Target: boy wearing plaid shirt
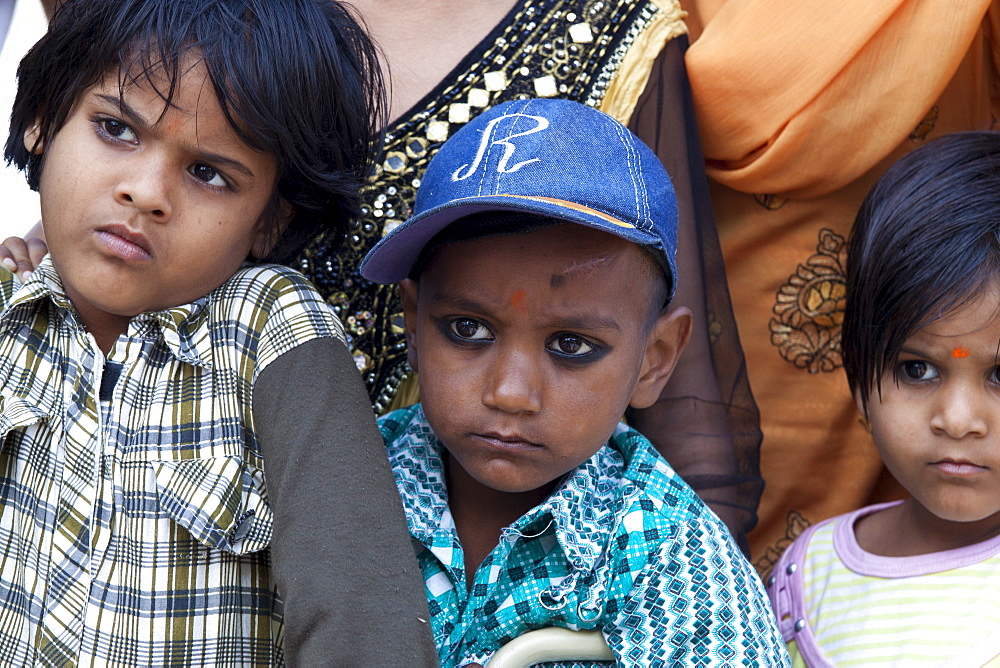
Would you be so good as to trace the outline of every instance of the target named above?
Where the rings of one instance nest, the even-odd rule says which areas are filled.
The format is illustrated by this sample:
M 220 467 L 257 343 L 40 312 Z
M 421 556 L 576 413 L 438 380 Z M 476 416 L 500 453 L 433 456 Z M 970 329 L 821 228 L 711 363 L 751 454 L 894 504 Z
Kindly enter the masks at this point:
M 511 102 L 486 111 L 450 138 L 432 160 L 424 177 L 412 217 L 385 237 L 367 256 L 361 272 L 371 280 L 400 283 L 410 363 L 419 374 L 421 404 L 388 414 L 379 420 L 424 577 L 441 666 L 485 664 L 498 648 L 530 630 L 550 626 L 601 631 L 618 665 L 643 667 L 671 665 L 783 666 L 789 663 L 760 582 L 723 525 L 642 436 L 619 422 L 627 407 L 647 407 L 657 399 L 687 341 L 692 317 L 686 308 L 669 309 L 676 275 L 677 208 L 669 178 L 653 152 L 609 116 L 577 103 L 552 99 Z
M 261 261 L 286 261 L 322 228 L 339 235 L 364 174 L 381 91 L 372 44 L 344 8 L 331 0 L 68 0 L 56 14 L 48 33 L 23 60 L 5 157 L 27 172 L 28 183 L 39 190 L 49 256 L 24 282 L 0 268 L 0 661 L 4 665 L 274 665 L 289 657 L 310 665 L 349 661 L 417 665 L 433 657 L 419 581 L 374 421 L 339 323 L 313 287 L 297 272 Z M 316 523 L 327 523 L 338 533 L 332 542 L 314 539 Z M 315 465 L 336 451 L 337 469 Z M 310 508 L 296 505 L 303 491 L 313 493 Z

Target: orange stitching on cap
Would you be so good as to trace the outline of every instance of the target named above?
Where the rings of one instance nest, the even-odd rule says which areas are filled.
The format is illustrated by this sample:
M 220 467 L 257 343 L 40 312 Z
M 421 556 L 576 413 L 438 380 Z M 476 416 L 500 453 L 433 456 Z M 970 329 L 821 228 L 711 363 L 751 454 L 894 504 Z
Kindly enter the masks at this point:
M 634 225 L 617 219 L 607 214 L 587 206 L 572 202 L 555 198 L 539 196 L 527 196 L 507 194 L 502 194 L 499 196 L 539 201 L 554 204 L 580 212 L 597 216 L 617 226 L 635 229 Z

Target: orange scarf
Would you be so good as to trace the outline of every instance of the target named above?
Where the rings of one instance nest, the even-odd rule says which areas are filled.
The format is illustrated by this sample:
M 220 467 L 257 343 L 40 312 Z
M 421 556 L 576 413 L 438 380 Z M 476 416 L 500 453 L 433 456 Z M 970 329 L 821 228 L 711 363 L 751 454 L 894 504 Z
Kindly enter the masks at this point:
M 693 15 L 708 23 L 688 51 L 686 57 L 710 178 L 746 193 L 775 193 L 794 198 L 811 198 L 831 192 L 860 177 L 897 147 L 927 114 L 955 72 L 980 27 L 991 0 L 862 0 L 855 2 L 790 2 L 786 0 L 729 0 L 713 14 L 720 0 L 688 0 Z M 987 29 L 1000 36 L 997 12 L 992 12 Z

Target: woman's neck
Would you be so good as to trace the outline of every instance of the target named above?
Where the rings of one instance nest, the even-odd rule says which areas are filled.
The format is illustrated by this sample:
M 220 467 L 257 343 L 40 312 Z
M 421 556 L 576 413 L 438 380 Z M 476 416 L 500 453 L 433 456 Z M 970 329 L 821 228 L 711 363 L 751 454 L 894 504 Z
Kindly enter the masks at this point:
M 383 71 L 390 86 L 389 119 L 396 120 L 433 89 L 498 25 L 518 0 L 353 0 L 352 4 L 358 11 L 384 56 Z

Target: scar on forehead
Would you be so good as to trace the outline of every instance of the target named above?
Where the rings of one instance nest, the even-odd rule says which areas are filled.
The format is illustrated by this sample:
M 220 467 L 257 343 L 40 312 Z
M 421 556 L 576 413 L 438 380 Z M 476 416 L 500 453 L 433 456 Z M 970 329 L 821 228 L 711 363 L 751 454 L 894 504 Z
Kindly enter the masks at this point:
M 511 307 L 517 312 L 524 313 L 528 311 L 526 290 L 518 290 L 511 295 L 510 302 Z
M 566 266 L 562 272 L 552 275 L 550 282 L 551 287 L 558 288 L 564 285 L 568 277 L 576 275 L 581 275 L 585 278 L 589 277 L 602 265 L 610 261 L 611 257 L 601 256 L 579 261 L 575 261 Z
M 965 358 L 969 356 L 970 352 L 969 348 L 957 347 L 952 350 L 952 356 L 955 358 Z

